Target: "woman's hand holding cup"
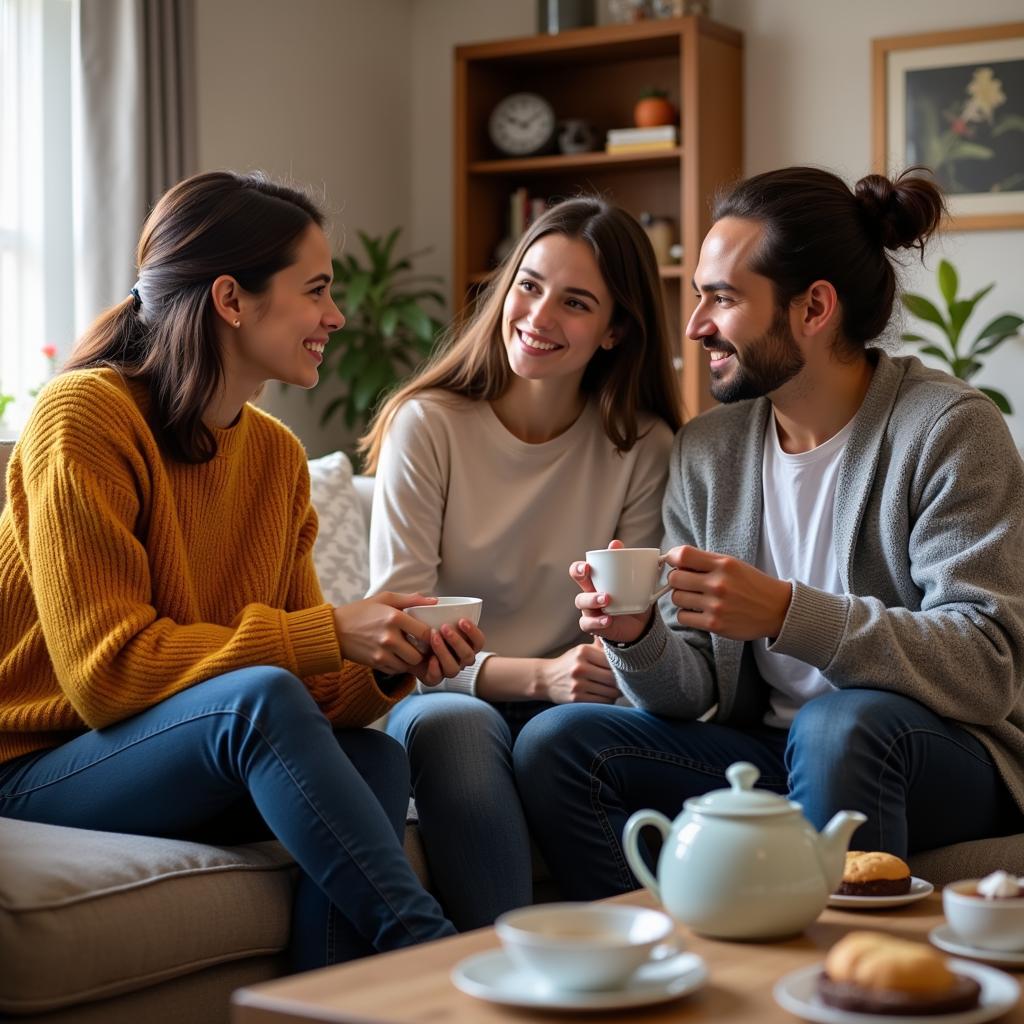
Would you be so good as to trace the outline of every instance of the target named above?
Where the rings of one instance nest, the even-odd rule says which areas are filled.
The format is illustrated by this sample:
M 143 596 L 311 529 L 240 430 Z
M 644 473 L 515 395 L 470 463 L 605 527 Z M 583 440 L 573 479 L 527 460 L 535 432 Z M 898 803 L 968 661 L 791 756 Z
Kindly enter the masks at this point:
M 653 600 L 656 595 L 651 595 L 652 605 L 637 613 L 613 615 L 606 610 L 611 603 L 613 595 L 596 589 L 591 576 L 591 566 L 585 561 L 573 562 L 570 568 L 570 576 L 583 591 L 575 597 L 575 605 L 581 613 L 579 626 L 582 631 L 616 643 L 632 643 L 646 631 L 653 612 Z M 625 550 L 621 541 L 614 540 L 609 545 L 609 550 Z
M 428 685 L 436 685 L 443 678 L 450 678 L 472 663 L 484 643 L 484 636 L 474 623 L 464 618 L 458 622 L 458 630 L 447 624 L 436 630 L 408 613 L 406 609 L 437 604 L 437 599 L 418 594 L 402 594 L 383 592 L 369 598 L 334 608 L 335 628 L 343 657 L 390 675 L 411 673 Z

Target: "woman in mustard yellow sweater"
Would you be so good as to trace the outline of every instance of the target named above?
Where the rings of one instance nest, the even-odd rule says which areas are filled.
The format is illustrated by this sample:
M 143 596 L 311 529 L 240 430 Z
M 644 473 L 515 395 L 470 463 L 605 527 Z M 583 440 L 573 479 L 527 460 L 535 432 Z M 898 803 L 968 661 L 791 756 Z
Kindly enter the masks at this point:
M 345 322 L 330 296 L 331 260 L 321 214 L 303 194 L 254 176 L 213 173 L 189 178 L 164 195 L 147 221 L 138 247 L 139 280 L 127 299 L 104 314 L 79 343 L 66 371 L 43 391 L 8 467 L 8 503 L 0 517 L 0 816 L 94 829 L 154 835 L 251 839 L 270 828 L 304 870 L 296 905 L 293 945 L 296 966 L 308 967 L 439 937 L 454 930 L 413 874 L 400 847 L 410 783 L 404 754 L 397 742 L 364 727 L 408 693 L 415 677 L 433 684 L 471 664 L 484 638 L 468 621 L 447 642 L 402 610 L 432 599 L 391 593 L 337 608 L 324 601 L 310 557 L 317 528 L 304 452 L 288 429 L 247 402 L 268 379 L 312 388 L 329 334 Z

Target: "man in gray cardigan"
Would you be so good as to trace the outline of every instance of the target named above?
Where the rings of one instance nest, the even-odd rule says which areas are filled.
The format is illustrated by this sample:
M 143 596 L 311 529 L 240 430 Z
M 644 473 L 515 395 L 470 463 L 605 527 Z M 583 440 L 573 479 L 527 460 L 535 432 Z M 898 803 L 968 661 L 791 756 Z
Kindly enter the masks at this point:
M 742 759 L 758 766 L 761 785 L 792 796 L 818 828 L 838 809 L 861 810 L 868 818 L 853 838 L 855 848 L 908 852 L 1024 829 L 1024 468 L 999 411 L 981 392 L 912 358 L 893 358 L 867 344 L 882 333 L 891 315 L 896 281 L 886 249 L 922 247 L 942 217 L 942 196 L 924 178 L 868 176 L 852 191 L 831 173 L 792 168 L 748 178 L 720 201 L 694 277 L 698 303 L 686 332 L 709 352 L 712 393 L 723 405 L 685 425 L 676 438 L 663 510 L 671 589 L 655 612 L 610 617 L 603 609 L 610 595 L 594 592 L 585 562 L 573 565 L 581 630 L 602 637 L 619 686 L 634 708 L 566 704 L 543 713 L 526 727 L 514 749 L 518 784 L 540 849 L 568 898 L 595 898 L 636 887 L 619 845 L 625 819 L 641 806 L 676 815 L 685 798 L 722 786 L 727 765 Z

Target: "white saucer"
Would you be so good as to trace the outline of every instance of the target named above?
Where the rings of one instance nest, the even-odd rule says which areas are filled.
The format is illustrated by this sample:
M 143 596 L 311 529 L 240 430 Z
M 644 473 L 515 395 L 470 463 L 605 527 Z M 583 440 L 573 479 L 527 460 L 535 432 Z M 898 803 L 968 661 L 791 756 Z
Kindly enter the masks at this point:
M 929 933 L 928 938 L 938 948 L 955 955 L 1012 967 L 1024 967 L 1024 951 L 1018 952 L 990 950 L 970 945 L 958 937 L 947 922 L 933 928 Z
M 906 894 L 887 896 L 860 896 L 832 894 L 828 901 L 828 906 L 839 909 L 874 910 L 903 906 L 924 898 L 931 894 L 934 890 L 933 885 L 925 880 L 912 876 L 910 890 Z
M 452 969 L 451 979 L 455 986 L 466 994 L 491 1002 L 511 1006 L 571 1010 L 600 1010 L 642 1006 L 679 998 L 700 988 L 707 981 L 708 973 L 702 958 L 692 953 L 682 953 L 643 965 L 629 980 L 623 988 L 605 991 L 577 992 L 558 989 L 514 965 L 502 948 L 466 958 Z
M 950 960 L 949 965 L 956 973 L 973 977 L 981 986 L 980 1001 L 978 1007 L 967 1011 L 937 1015 L 913 1015 L 899 1016 L 850 1012 L 829 1006 L 820 1001 L 816 993 L 816 981 L 823 968 L 821 963 L 800 969 L 784 976 L 774 985 L 773 994 L 776 1001 L 783 1009 L 804 1019 L 822 1024 L 937 1024 L 978 1024 L 1000 1017 L 1016 1004 L 1020 996 L 1020 987 L 1016 980 L 1003 972 L 993 968 L 960 960 Z

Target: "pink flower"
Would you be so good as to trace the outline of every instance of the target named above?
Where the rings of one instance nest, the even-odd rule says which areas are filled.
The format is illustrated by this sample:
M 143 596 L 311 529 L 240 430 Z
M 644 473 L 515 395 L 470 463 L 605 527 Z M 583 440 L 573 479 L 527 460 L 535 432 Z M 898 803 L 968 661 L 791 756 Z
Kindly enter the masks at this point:
M 46 358 L 53 361 L 57 355 L 57 347 L 52 344 L 49 344 L 42 346 L 41 351 Z

